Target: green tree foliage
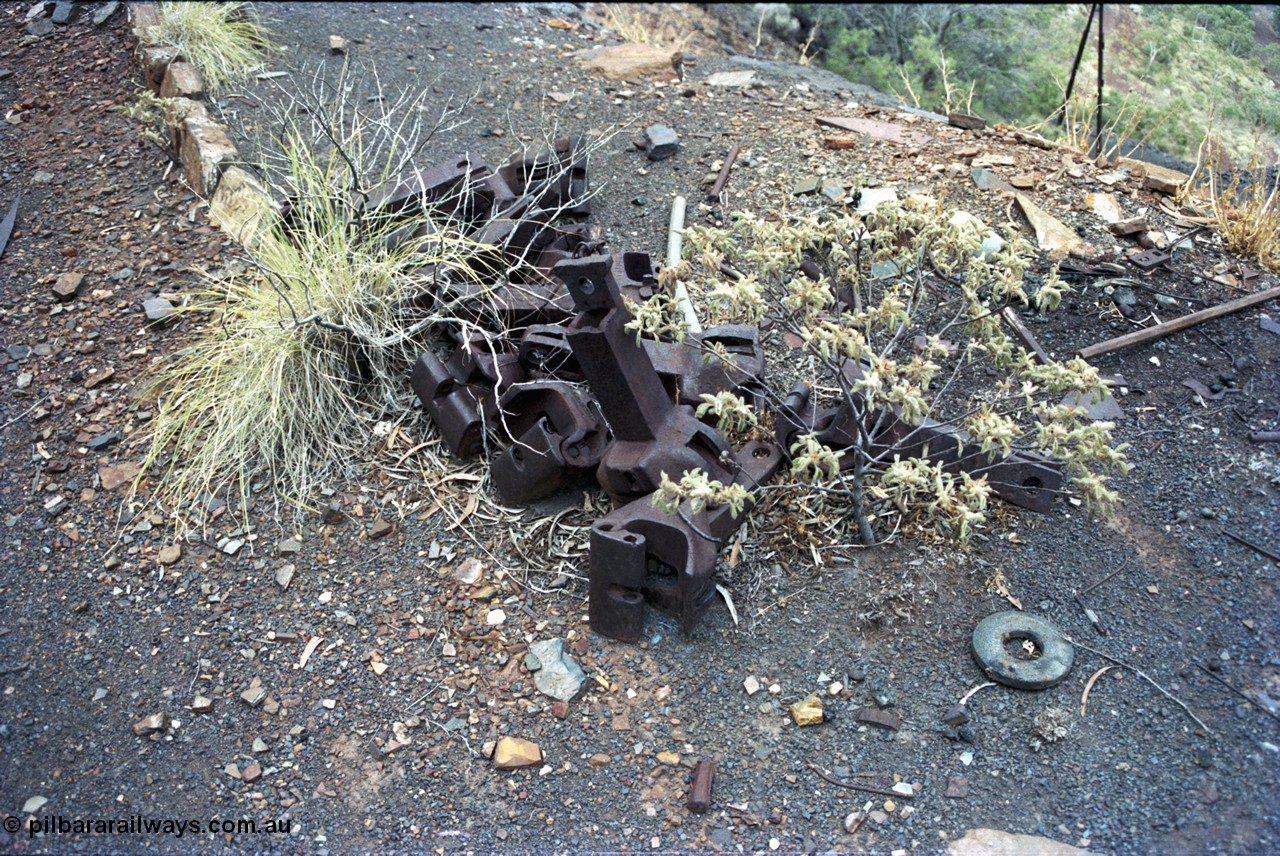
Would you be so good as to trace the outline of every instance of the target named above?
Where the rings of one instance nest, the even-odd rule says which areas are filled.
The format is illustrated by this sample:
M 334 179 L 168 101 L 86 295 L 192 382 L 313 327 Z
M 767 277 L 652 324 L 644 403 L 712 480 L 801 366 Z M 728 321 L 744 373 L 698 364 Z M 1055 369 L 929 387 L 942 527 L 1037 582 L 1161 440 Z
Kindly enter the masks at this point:
M 1180 21 L 1190 22 L 1195 32 L 1194 39 L 1198 41 L 1207 39 L 1220 49 L 1237 57 L 1249 57 L 1256 48 L 1254 29 L 1250 5 L 1244 4 L 1188 4 L 1184 5 L 1152 5 L 1143 7 L 1144 14 L 1155 27 L 1165 27 Z
M 803 33 L 818 23 L 817 53 L 828 68 L 853 80 L 934 110 L 970 108 L 990 120 L 1033 125 L 1057 110 L 1090 6 L 1086 4 L 1023 5 L 1001 4 L 797 4 L 791 7 Z M 1126 95 L 1143 110 L 1132 135 L 1185 160 L 1193 160 L 1211 114 L 1233 155 L 1243 157 L 1254 125 L 1262 126 L 1264 147 L 1280 148 L 1280 46 L 1258 44 L 1249 5 L 1115 5 L 1108 5 L 1106 106 L 1115 111 Z M 1096 71 L 1095 51 L 1097 28 L 1095 23 L 1077 80 L 1077 95 L 1091 95 Z
M 820 21 L 819 34 L 825 33 L 826 42 L 819 42 L 827 66 L 838 73 L 881 90 L 907 95 L 904 75 L 923 106 L 939 109 L 945 100 L 947 81 L 967 94 L 970 84 L 974 86 L 973 109 L 992 118 L 1012 120 L 1034 113 L 1047 114 L 1057 107 L 1059 93 L 1051 72 L 1069 65 L 1071 45 L 1060 36 L 1070 27 L 1071 11 L 1064 5 L 1014 6 L 1003 4 L 805 4 L 796 10 L 806 32 L 813 21 Z M 943 62 L 949 68 L 948 81 L 943 80 Z

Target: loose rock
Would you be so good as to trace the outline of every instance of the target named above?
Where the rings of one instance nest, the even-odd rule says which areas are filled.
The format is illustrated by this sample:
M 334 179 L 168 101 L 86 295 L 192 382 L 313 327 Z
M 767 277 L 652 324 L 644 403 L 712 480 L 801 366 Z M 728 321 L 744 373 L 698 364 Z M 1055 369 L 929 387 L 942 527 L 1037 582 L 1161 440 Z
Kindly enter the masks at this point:
M 543 759 L 542 750 L 534 743 L 524 739 L 507 736 L 503 736 L 498 740 L 493 756 L 494 768 L 503 770 L 514 769 L 536 765 L 541 763 Z
M 165 720 L 164 715 L 160 713 L 156 713 L 148 716 L 134 723 L 132 727 L 134 734 L 138 736 L 147 736 L 153 733 L 163 730 L 165 726 Z
M 822 723 L 824 714 L 821 699 L 815 694 L 803 700 L 790 705 L 790 712 L 797 726 L 817 725 Z
M 1088 851 L 1054 840 L 1033 835 L 1010 833 L 992 829 L 980 828 L 967 831 L 964 836 L 950 843 L 946 851 L 946 856 L 1009 856 L 1032 853 L 1042 856 L 1088 856 Z
M 679 140 L 675 131 L 667 126 L 659 125 L 652 125 L 645 129 L 646 146 L 649 160 L 654 161 L 662 160 L 672 156 L 677 152 Z
M 52 288 L 56 300 L 60 302 L 68 302 L 76 296 L 84 278 L 83 274 L 76 272 L 70 272 L 59 275 Z
M 608 77 L 619 80 L 650 75 L 669 81 L 678 78 L 674 66 L 681 54 L 659 46 L 629 43 L 605 47 L 595 51 L 584 60 L 583 67 L 601 72 Z
M 563 640 L 559 638 L 538 641 L 530 645 L 530 651 L 541 662 L 541 668 L 535 673 L 534 682 L 539 691 L 562 702 L 569 702 L 577 695 L 585 681 L 585 673 L 573 658 L 563 651 Z
M 111 366 L 92 373 L 85 382 L 85 389 L 94 389 L 111 379 L 114 375 L 114 370 Z

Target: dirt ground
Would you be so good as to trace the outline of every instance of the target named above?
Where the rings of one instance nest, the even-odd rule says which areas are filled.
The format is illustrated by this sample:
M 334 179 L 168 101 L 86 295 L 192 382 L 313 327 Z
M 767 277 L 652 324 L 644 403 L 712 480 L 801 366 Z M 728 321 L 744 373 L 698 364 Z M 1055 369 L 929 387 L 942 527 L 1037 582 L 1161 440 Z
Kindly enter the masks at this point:
M 256 511 L 247 530 L 227 515 L 165 565 L 175 535 L 164 517 L 128 495 L 127 477 L 143 456 L 154 404 L 136 397 L 156 358 L 183 348 L 197 331 L 189 319 L 159 330 L 144 325 L 142 300 L 196 288 L 198 268 L 218 269 L 236 256 L 163 152 L 113 107 L 133 102 L 139 78 L 123 13 L 94 28 L 91 5 L 46 37 L 27 35 L 26 3 L 0 6 L 0 217 L 20 198 L 15 233 L 0 259 L 0 331 L 7 354 L 0 406 L 0 514 L 0 816 L 0 850 L 28 853 L 212 850 L 243 852 L 937 852 L 978 826 L 1036 835 L 1101 853 L 1262 853 L 1280 850 L 1280 623 L 1277 564 L 1223 533 L 1280 551 L 1280 457 L 1246 435 L 1280 427 L 1280 337 L 1259 324 L 1275 302 L 1095 360 L 1100 370 L 1126 378 L 1117 435 L 1131 446 L 1119 514 L 1101 524 L 1064 499 L 1046 516 L 1012 509 L 967 552 L 904 541 L 867 550 L 813 528 L 752 518 L 737 566 L 722 572 L 740 621 L 718 600 L 689 637 L 656 612 L 640 645 L 619 644 L 589 631 L 585 605 L 587 529 L 609 500 L 593 490 L 516 512 L 496 504 L 480 465 L 439 473 L 401 454 L 435 435 L 422 416 L 408 422 L 385 464 L 332 486 L 342 519 L 293 524 Z M 810 176 L 943 195 L 950 206 L 1032 233 L 1005 194 L 976 188 L 969 167 L 985 160 L 1004 180 L 1030 175 L 1028 194 L 1092 245 L 1091 261 L 1121 260 L 1135 248 L 1092 213 L 1085 194 L 1111 192 L 1127 217 L 1143 211 L 1170 237 L 1180 231 L 1156 194 L 1081 157 L 1022 144 L 1004 130 L 965 131 L 904 112 L 812 68 L 690 50 L 680 82 L 608 81 L 578 67 L 578 53 L 609 36 L 571 4 L 259 4 L 287 50 L 273 68 L 335 72 L 328 35 L 344 35 L 360 68 L 376 67 L 384 85 L 471 99 L 469 123 L 435 138 L 423 165 L 469 150 L 500 164 L 525 136 L 621 130 L 591 161 L 596 221 L 613 249 L 661 253 L 671 197 L 689 196 L 692 222 L 712 222 L 732 210 L 815 209 L 831 201 L 791 191 Z M 985 687 L 967 702 L 973 727 L 948 728 L 941 717 L 984 677 L 970 654 L 970 633 L 983 616 L 1012 607 L 1000 589 L 1080 642 L 1068 679 L 1043 692 Z M 1171 317 L 1278 284 L 1268 272 L 1248 279 L 1209 232 L 1137 288 L 1134 321 Z M 1061 356 L 1132 329 L 1094 280 L 1080 276 L 1059 312 L 1028 321 L 1046 350 Z M 131 817 L 290 824 L 287 832 L 31 833 L 32 822 Z M 580 696 L 563 706 L 537 691 L 524 661 L 530 643 L 559 636 L 588 676 Z M 855 136 L 852 149 L 824 149 L 818 115 L 867 116 L 925 134 L 914 145 Z M 277 79 L 228 96 L 221 105 L 233 131 L 248 140 Z M 544 763 L 516 771 L 495 770 L 484 748 L 504 735 L 536 742 Z M 677 156 L 650 163 L 630 139 L 657 121 L 681 135 Z M 736 141 L 744 146 L 722 202 L 701 205 L 703 179 Z M 685 806 L 693 764 L 717 760 L 711 811 L 694 815 Z M 815 692 L 824 698 L 826 722 L 798 728 L 787 707 Z M 856 719 L 877 699 L 902 720 L 895 732 Z M 747 86 L 709 86 L 716 71 L 756 71 Z M 59 276 L 84 275 L 66 303 L 53 293 Z M 1099 634 L 1074 596 L 1115 573 L 1081 599 L 1107 629 Z M 867 820 L 851 835 L 844 818 L 869 803 Z M 396 524 L 389 537 L 368 537 L 377 518 Z M 1182 383 L 1188 377 L 1215 389 L 1206 400 Z M 134 724 L 158 714 L 155 733 L 135 735 Z

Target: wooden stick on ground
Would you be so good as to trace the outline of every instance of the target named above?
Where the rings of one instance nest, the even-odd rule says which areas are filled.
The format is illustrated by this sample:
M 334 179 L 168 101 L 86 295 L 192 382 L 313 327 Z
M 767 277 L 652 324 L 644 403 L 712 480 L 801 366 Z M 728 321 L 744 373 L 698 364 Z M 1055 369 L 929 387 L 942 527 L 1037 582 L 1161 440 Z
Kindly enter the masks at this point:
M 834 785 L 852 790 L 895 798 L 911 798 L 915 795 L 873 786 L 841 781 L 828 774 L 816 765 L 812 763 L 808 763 L 809 768 L 815 772 L 819 777 Z
M 1196 722 L 1207 735 L 1211 731 L 1205 723 L 1191 711 L 1187 705 L 1139 669 L 1125 662 L 1102 651 L 1079 642 L 1069 636 L 1064 636 L 1069 643 L 1092 653 L 1116 665 L 1129 670 L 1148 683 L 1169 699 L 1180 706 L 1189 717 Z
M 1005 306 L 1002 311 L 1002 315 L 1012 328 L 1025 347 L 1033 353 L 1037 362 L 1043 365 L 1049 362 L 1049 357 L 1047 353 L 1035 337 L 1015 308 L 1011 306 Z
M 1280 297 L 1280 286 L 1252 294 L 1159 324 L 1083 348 L 1076 354 L 1081 358 L 1087 360 L 1132 346 L 1161 338 L 1175 332 L 1195 326 L 1206 321 L 1234 313 Z

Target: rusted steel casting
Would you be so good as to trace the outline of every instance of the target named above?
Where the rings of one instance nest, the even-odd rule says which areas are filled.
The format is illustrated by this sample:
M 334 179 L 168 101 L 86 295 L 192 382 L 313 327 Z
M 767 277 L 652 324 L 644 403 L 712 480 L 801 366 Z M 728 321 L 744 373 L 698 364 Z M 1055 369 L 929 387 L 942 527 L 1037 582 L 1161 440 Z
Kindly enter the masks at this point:
M 713 597 L 718 552 L 741 524 L 727 506 L 698 508 L 685 501 L 673 515 L 653 507 L 652 498 L 665 476 L 675 481 L 696 468 L 717 481 L 753 490 L 773 476 L 802 432 L 837 451 L 858 448 L 872 457 L 892 453 L 938 460 L 947 471 L 986 475 L 998 497 L 1043 512 L 1063 483 L 1062 466 L 1030 454 L 985 455 L 962 432 L 928 420 L 910 426 L 893 409 L 869 409 L 853 390 L 861 370 L 849 361 L 841 374 L 847 394 L 842 405 L 816 410 L 807 386 L 798 385 L 775 412 L 775 442 L 753 441 L 736 449 L 721 432 L 694 414 L 703 397 L 728 390 L 762 406 L 764 356 L 757 327 L 730 324 L 688 334 L 682 343 L 636 338 L 624 328 L 631 319 L 625 300 L 643 304 L 660 289 L 650 255 L 638 252 L 609 253 L 596 226 L 563 220 L 590 214 L 585 148 L 576 136 L 494 170 L 468 154 L 404 177 L 367 205 L 366 216 L 392 221 L 415 212 L 438 212 L 441 222 L 392 232 L 387 242 L 431 242 L 461 235 L 488 248 L 471 256 L 465 270 L 429 270 L 431 284 L 404 305 L 448 309 L 456 318 L 476 318 L 441 328 L 457 345 L 446 359 L 423 352 L 412 369 L 411 384 L 453 456 L 479 455 L 490 431 L 506 446 L 495 453 L 490 470 L 496 492 L 509 505 L 527 504 L 563 488 L 595 479 L 607 492 L 616 508 L 595 522 L 590 533 L 589 618 L 595 632 L 629 642 L 642 639 L 648 608 L 672 614 L 687 633 Z M 695 778 L 690 810 L 707 810 L 713 765 L 703 761 Z M 800 268 L 807 277 L 821 277 L 818 267 L 808 260 Z M 502 330 L 480 333 L 482 317 Z

